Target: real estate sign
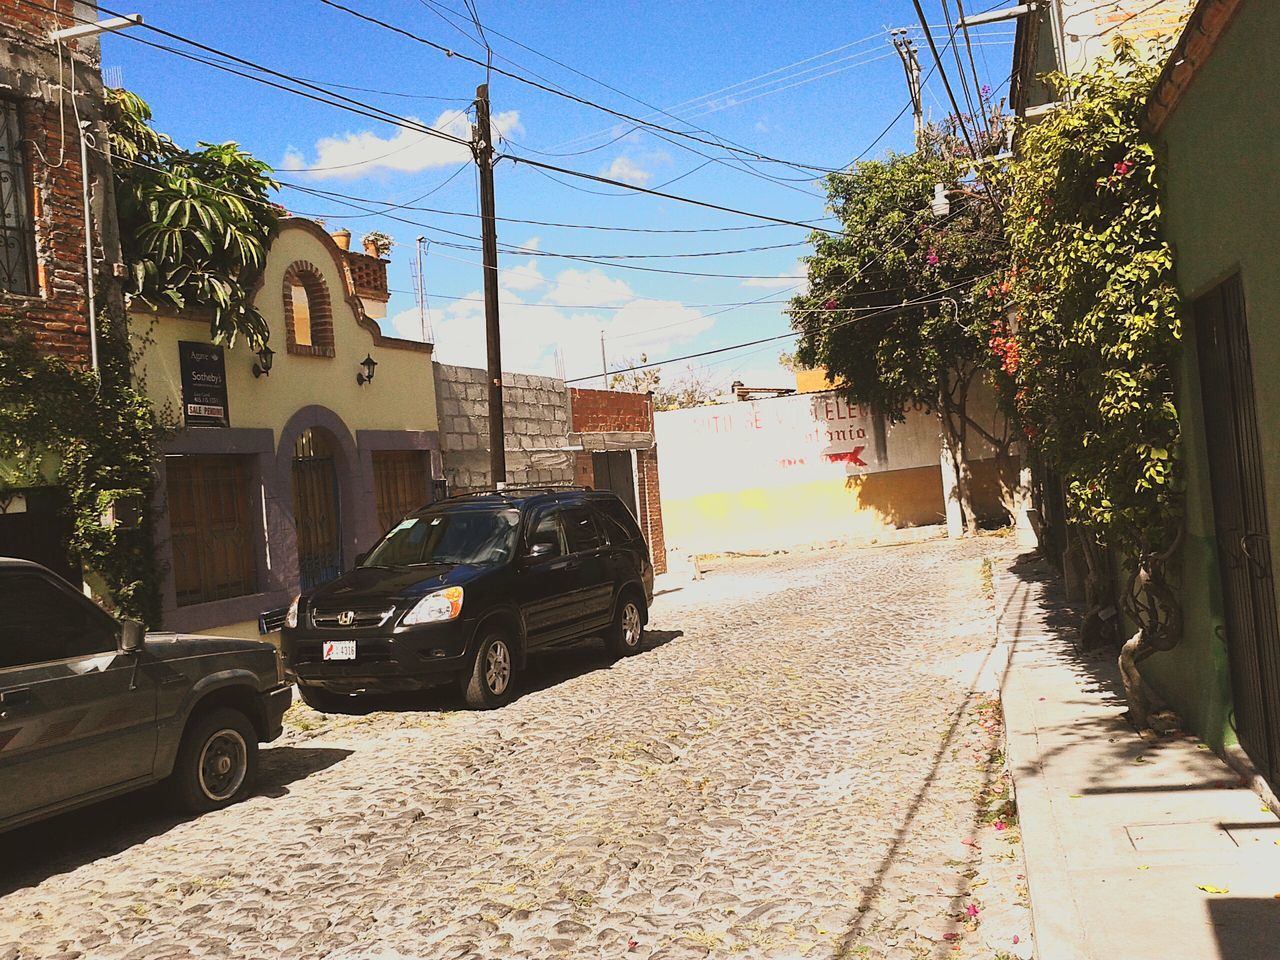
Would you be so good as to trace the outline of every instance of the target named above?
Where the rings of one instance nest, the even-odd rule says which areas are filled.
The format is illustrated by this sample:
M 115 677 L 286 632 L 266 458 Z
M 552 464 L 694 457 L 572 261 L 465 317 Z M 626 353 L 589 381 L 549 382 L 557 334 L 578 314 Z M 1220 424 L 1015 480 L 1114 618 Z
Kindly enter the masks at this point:
M 187 427 L 229 427 L 228 393 L 223 348 L 218 345 L 196 342 L 178 341 L 184 422 Z

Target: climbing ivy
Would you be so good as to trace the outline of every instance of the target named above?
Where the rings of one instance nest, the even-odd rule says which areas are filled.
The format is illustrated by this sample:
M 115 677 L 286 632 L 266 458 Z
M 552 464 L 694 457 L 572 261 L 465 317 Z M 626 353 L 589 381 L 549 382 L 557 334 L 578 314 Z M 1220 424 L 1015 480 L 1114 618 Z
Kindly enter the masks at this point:
M 1083 75 L 1047 78 L 1068 106 L 1020 130 L 1018 157 L 1008 170 L 1006 227 L 1013 261 L 1008 277 L 985 292 L 1010 313 L 994 326 L 990 344 L 1000 359 L 1006 398 L 1040 457 L 1063 477 L 1072 519 L 1087 527 L 1131 569 L 1172 543 L 1180 521 L 1179 425 L 1170 368 L 1180 339 L 1179 300 L 1173 281 L 1173 254 L 1162 236 L 1158 168 L 1152 141 L 1142 128 L 1145 102 L 1158 74 L 1157 60 L 1140 59 L 1130 44 L 1116 44 L 1114 61 Z
M 0 323 L 0 491 L 54 483 L 66 489 L 74 528 L 69 546 L 121 613 L 160 626 L 160 574 L 153 547 L 155 468 L 164 431 L 141 385 L 135 381 L 128 333 L 118 300 L 104 295 L 98 311 L 100 374 L 43 354 L 20 319 Z M 282 209 L 267 198 L 276 187 L 267 165 L 240 150 L 236 144 L 202 144 L 188 152 L 151 127 L 151 111 L 142 99 L 124 90 L 108 90 L 108 119 L 121 244 L 127 272 L 124 294 L 143 305 L 209 313 L 213 339 L 231 346 L 240 335 L 256 346 L 267 340 L 266 321 L 251 303 L 251 291 L 261 273 Z M 139 523 L 105 523 L 108 511 L 125 503 L 138 510 Z
M 0 474 L 0 490 L 55 482 L 66 490 L 74 523 L 70 549 L 102 584 L 121 613 L 156 627 L 160 623 L 159 572 L 152 547 L 153 521 L 147 509 L 154 490 L 154 461 L 162 432 L 147 398 L 131 384 L 128 349 L 117 323 L 106 310 L 100 312 L 100 379 L 87 370 L 46 356 L 20 322 L 7 321 L 0 328 L 0 461 L 9 465 Z M 140 524 L 126 526 L 105 524 L 102 517 L 112 506 L 130 503 L 143 507 Z

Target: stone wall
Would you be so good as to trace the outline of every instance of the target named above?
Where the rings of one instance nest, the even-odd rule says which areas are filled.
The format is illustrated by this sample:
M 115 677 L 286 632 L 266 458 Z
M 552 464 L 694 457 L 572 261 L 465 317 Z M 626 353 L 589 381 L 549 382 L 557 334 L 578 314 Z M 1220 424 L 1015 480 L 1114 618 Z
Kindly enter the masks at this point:
M 505 442 L 508 482 L 513 484 L 570 483 L 574 482 L 574 458 L 570 450 L 568 392 L 562 380 L 534 375 L 503 373 Z M 489 466 L 488 380 L 486 370 L 438 363 L 434 365 L 444 474 L 452 494 L 493 487 Z
M 73 363 L 87 363 L 89 354 L 84 244 L 85 240 L 79 141 L 69 98 L 59 103 L 57 46 L 49 39 L 50 30 L 97 18 L 94 5 L 77 0 L 50 0 L 57 15 L 16 0 L 0 0 L 0 93 L 17 101 L 25 161 L 30 179 L 27 204 L 34 228 L 32 287 L 29 292 L 0 292 L 0 320 L 24 324 L 44 352 Z M 110 168 L 101 154 L 90 151 L 90 181 L 99 308 L 119 308 L 119 285 L 112 275 L 119 253 Z M 79 114 L 91 124 L 90 131 L 98 145 L 107 142 L 102 122 L 102 91 L 96 39 L 71 42 L 68 63 L 74 66 Z M 66 86 L 71 87 L 70 69 L 64 67 Z

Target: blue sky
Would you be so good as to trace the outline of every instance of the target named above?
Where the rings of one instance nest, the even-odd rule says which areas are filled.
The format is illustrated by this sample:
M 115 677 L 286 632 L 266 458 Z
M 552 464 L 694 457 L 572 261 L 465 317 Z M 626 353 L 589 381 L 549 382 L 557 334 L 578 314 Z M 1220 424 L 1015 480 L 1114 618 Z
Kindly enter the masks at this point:
M 475 0 L 498 66 L 523 75 L 537 74 L 579 96 L 671 127 L 690 128 L 623 95 L 664 109 L 691 124 L 772 157 L 837 168 L 864 151 L 908 101 L 903 74 L 885 28 L 919 25 L 910 0 L 647 2 L 552 0 L 518 3 Z M 499 241 L 546 252 L 589 256 L 679 254 L 795 244 L 741 255 L 623 261 L 648 270 L 590 264 L 551 256 L 501 255 L 504 367 L 553 374 L 559 354 L 569 378 L 600 373 L 600 332 L 612 368 L 643 353 L 657 361 L 788 331 L 783 303 L 731 304 L 782 300 L 794 292 L 806 232 L 589 183 L 564 183 L 505 159 L 494 170 L 499 216 L 628 228 L 718 232 L 638 233 L 499 223 Z M 294 96 L 116 37 L 105 38 L 103 65 L 153 106 L 157 126 L 182 143 L 234 140 L 276 167 L 288 182 L 378 202 L 353 205 L 285 189 L 279 199 L 291 210 L 362 235 L 375 228 L 394 236 L 388 333 L 420 337 L 411 270 L 417 235 L 430 239 L 425 281 L 438 360 L 479 365 L 485 360 L 479 252 L 443 247 L 442 242 L 476 245 L 443 230 L 479 236 L 475 218 L 397 209 L 394 219 L 367 213 L 395 202 L 469 214 L 477 212 L 475 173 L 454 145 Z M 484 70 L 310 0 L 182 3 L 138 0 L 129 6 L 149 23 L 323 85 L 344 84 L 380 92 L 343 90 L 348 96 L 466 137 L 466 112 Z M 491 83 L 493 113 L 504 136 L 499 150 L 656 188 L 678 176 L 667 191 L 787 219 L 811 221 L 825 213 L 820 187 L 802 169 L 757 162 L 712 162 L 692 150 L 726 159 L 724 151 L 678 138 L 672 144 L 596 110 L 494 74 Z M 461 0 L 346 0 L 348 5 L 471 56 L 484 56 Z M 699 360 L 693 365 L 723 385 L 736 378 L 760 386 L 789 384 L 775 357 L 792 344 L 785 341 Z M 979 80 L 1004 94 L 1012 46 L 1010 23 L 974 30 Z M 871 154 L 911 148 L 910 116 L 898 122 Z M 924 93 L 926 112 L 942 118 L 946 93 L 935 76 Z M 946 38 L 940 0 L 923 2 L 940 44 Z M 730 275 L 709 277 L 653 272 L 659 269 Z M 931 55 L 921 39 L 921 62 L 927 73 Z M 945 62 L 955 84 L 956 67 L 948 52 Z M 169 43 L 145 30 L 137 37 Z

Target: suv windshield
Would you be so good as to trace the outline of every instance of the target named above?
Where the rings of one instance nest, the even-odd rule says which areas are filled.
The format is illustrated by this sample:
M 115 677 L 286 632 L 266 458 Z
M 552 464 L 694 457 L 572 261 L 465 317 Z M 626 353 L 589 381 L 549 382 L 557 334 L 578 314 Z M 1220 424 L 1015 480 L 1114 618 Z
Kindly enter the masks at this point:
M 365 567 L 385 566 L 389 567 L 439 563 L 462 564 L 502 563 L 513 555 L 520 516 L 518 509 L 469 509 L 435 512 L 405 519 L 388 533 L 360 564 Z

